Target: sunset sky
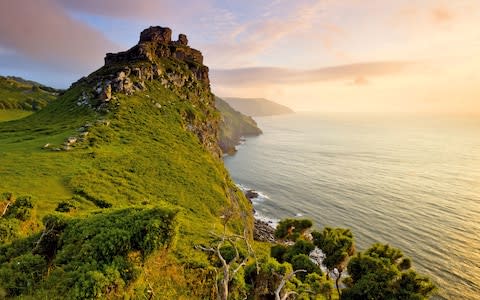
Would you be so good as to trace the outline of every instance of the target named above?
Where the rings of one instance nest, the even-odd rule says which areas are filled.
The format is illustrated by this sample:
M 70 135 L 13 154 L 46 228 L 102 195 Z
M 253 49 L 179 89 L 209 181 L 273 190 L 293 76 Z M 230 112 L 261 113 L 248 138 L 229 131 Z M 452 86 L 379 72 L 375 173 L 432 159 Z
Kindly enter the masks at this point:
M 289 106 L 296 110 L 314 110 L 326 112 L 423 112 L 446 113 L 480 113 L 480 1 L 476 0 L 323 0 L 319 1 L 305 0 L 290 1 L 278 0 L 233 1 L 161 0 L 5 0 L 0 2 L 0 74 L 20 76 L 64 89 L 80 77 L 88 74 L 102 65 L 105 53 L 123 51 L 137 43 L 140 30 L 152 25 L 169 26 L 175 34 L 186 33 L 191 46 L 202 51 L 211 70 L 212 89 L 218 96 L 264 97 Z

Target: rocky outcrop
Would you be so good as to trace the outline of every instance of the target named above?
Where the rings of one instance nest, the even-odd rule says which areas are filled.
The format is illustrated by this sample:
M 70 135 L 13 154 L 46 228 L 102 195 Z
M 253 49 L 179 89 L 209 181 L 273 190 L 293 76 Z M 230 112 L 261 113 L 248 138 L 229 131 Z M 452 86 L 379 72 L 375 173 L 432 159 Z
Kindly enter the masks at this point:
M 203 56 L 201 52 L 188 46 L 188 40 L 186 35 L 180 34 L 177 41 L 171 41 L 172 30 L 164 27 L 154 26 L 146 29 L 141 32 L 138 44 L 126 51 L 117 53 L 108 53 L 105 58 L 105 65 L 99 70 L 71 85 L 73 86 L 82 86 L 82 92 L 75 103 L 79 106 L 84 106 L 100 112 L 108 112 L 115 109 L 120 104 L 116 95 L 118 93 L 129 95 L 139 92 L 147 92 L 149 86 L 148 82 L 157 81 L 165 88 L 173 92 L 183 101 L 189 101 L 195 110 L 200 110 L 200 114 L 186 111 L 180 112 L 184 120 L 184 128 L 193 133 L 198 137 L 202 145 L 217 157 L 221 156 L 218 140 L 220 119 L 216 111 L 213 96 L 210 91 L 209 70 L 207 66 L 203 65 Z M 155 108 L 162 105 L 154 103 Z
M 170 28 L 166 28 L 158 26 L 151 26 L 141 32 L 140 37 L 139 44 L 143 42 L 149 42 L 166 43 L 170 43 L 171 41 L 172 31 Z
M 271 242 L 271 243 L 275 242 L 275 238 L 274 234 L 275 230 L 270 224 L 261 220 L 255 219 L 254 226 L 254 240 L 264 242 Z
M 196 75 L 197 79 L 208 85 L 209 84 L 208 67 L 203 65 L 203 56 L 201 52 L 188 46 L 188 40 L 186 34 L 180 34 L 177 41 L 171 41 L 172 32 L 170 28 L 156 26 L 145 29 L 141 33 L 139 43 L 127 51 L 116 53 L 108 53 L 105 58 L 105 65 L 108 66 L 136 61 L 146 60 L 155 63 L 158 58 L 172 58 L 184 61 L 192 72 Z

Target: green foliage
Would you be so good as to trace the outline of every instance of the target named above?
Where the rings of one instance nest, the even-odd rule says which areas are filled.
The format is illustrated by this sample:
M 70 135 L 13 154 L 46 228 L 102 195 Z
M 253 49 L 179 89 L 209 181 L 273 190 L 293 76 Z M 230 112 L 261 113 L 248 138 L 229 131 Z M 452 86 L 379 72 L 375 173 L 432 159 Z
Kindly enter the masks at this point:
M 273 258 L 269 258 L 259 262 L 259 267 L 258 274 L 254 263 L 248 265 L 245 269 L 245 282 L 250 285 L 253 289 L 254 298 L 256 299 L 267 296 L 272 294 L 277 287 L 280 282 L 282 277 L 288 273 L 292 272 L 292 266 L 288 263 L 280 263 Z
M 55 210 L 55 211 L 62 212 L 69 212 L 77 207 L 75 205 L 71 203 L 66 201 L 61 201 L 63 202 L 60 202 Z
M 32 208 L 33 210 L 33 204 L 30 196 L 21 196 L 18 198 L 16 200 L 12 192 L 4 192 L 0 197 L 0 213 L 6 212 L 0 219 L 0 243 L 5 243 L 11 241 L 17 237 L 20 225 L 26 221 L 30 219 Z
M 33 207 L 30 196 L 22 196 L 18 198 L 17 198 L 13 204 L 9 206 L 9 207 L 4 217 L 9 218 L 14 218 L 22 221 L 26 221 L 30 216 L 30 212 Z
M 3 265 L 0 269 L 0 284 L 10 296 L 15 296 L 24 293 L 30 293 L 34 291 L 35 287 L 47 271 L 47 262 L 41 255 L 34 255 L 30 253 L 27 253 L 16 257 L 8 263 Z
M 278 239 L 285 239 L 293 241 L 296 241 L 305 231 L 313 226 L 312 221 L 307 219 L 283 219 L 278 225 L 275 231 L 275 237 Z
M 323 232 L 313 231 L 312 234 L 314 245 L 321 249 L 326 256 L 323 262 L 326 267 L 331 270 L 336 267 L 340 272 L 343 270 L 349 256 L 353 255 L 355 250 L 355 246 L 352 232 L 349 229 L 324 227 Z
M 12 219 L 2 218 L 0 220 L 0 242 L 3 243 L 7 242 L 12 240 L 18 236 L 18 228 L 20 224 L 20 221 L 16 219 Z
M 406 267 L 411 263 L 410 259 L 404 257 L 402 251 L 389 245 L 375 244 L 372 247 L 352 258 L 348 266 L 350 277 L 349 287 L 343 291 L 341 299 L 427 299 L 435 291 L 435 287 L 429 279 L 418 274 L 414 271 Z
M 281 244 L 276 244 L 272 246 L 270 252 L 270 256 L 276 259 L 277 261 L 282 262 L 284 261 L 284 256 L 286 253 L 288 249 L 289 248 L 285 245 Z
M 166 247 L 173 242 L 176 231 L 176 211 L 157 208 L 131 208 L 96 214 L 86 219 L 66 219 L 56 215 L 47 216 L 43 220 L 45 227 L 44 232 L 34 237 L 35 242 L 30 244 L 29 248 L 24 247 L 25 243 L 15 243 L 2 249 L 4 263 L 0 266 L 0 283 L 7 288 L 8 295 L 16 295 L 22 293 L 28 293 L 42 286 L 62 286 L 54 292 L 66 295 L 71 299 L 97 298 L 120 290 L 138 276 L 138 271 L 128 257 L 131 252 L 139 252 L 144 259 L 154 251 L 162 247 Z M 7 274 L 15 273 L 18 262 L 28 259 L 28 266 L 30 273 L 39 275 L 32 280 L 28 277 L 13 278 L 10 282 Z M 43 278 L 47 259 L 54 267 L 51 273 L 47 278 Z M 13 282 L 22 281 L 28 282 L 20 289 L 15 289 Z M 37 254 L 32 256 L 28 251 Z M 41 265 L 39 258 L 43 261 Z
M 0 110 L 32 110 L 34 111 L 43 108 L 56 98 L 57 91 L 54 89 L 45 87 L 33 82 L 25 81 L 20 78 L 8 77 L 4 77 L 0 76 Z
M 234 246 L 230 244 L 225 244 L 227 245 L 223 245 L 220 249 L 220 252 L 222 256 L 226 261 L 228 263 L 235 259 L 236 255 L 236 251 Z
M 321 270 L 320 269 L 307 255 L 303 254 L 298 254 L 292 258 L 291 263 L 294 271 L 295 270 L 306 270 L 306 274 L 305 272 L 299 272 L 297 275 L 298 279 L 299 278 L 303 281 L 307 275 L 308 274 L 316 273 L 317 274 L 321 276 L 322 274 Z
M 315 246 L 310 242 L 305 240 L 299 240 L 293 245 L 288 247 L 286 252 L 285 253 L 282 258 L 282 261 L 292 262 L 293 257 L 294 257 L 300 254 L 309 255 L 311 251 L 315 250 Z

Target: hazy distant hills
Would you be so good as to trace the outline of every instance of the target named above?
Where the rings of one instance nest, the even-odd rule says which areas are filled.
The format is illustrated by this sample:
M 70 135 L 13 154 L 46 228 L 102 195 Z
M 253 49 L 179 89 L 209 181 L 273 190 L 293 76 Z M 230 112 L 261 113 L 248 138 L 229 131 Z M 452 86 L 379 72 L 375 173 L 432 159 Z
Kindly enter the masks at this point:
M 235 146 L 239 144 L 242 137 L 247 136 L 255 136 L 260 134 L 263 132 L 258 127 L 256 122 L 249 116 L 247 116 L 235 110 L 225 101 L 215 96 L 215 106 L 220 111 L 222 118 L 220 124 L 219 141 L 219 145 L 223 152 L 224 153 L 232 154 L 236 151 Z
M 49 103 L 57 98 L 57 96 L 60 91 L 50 87 L 48 87 L 36 82 L 23 79 L 23 78 L 11 76 L 3 77 L 5 76 L 0 76 L 0 110 L 8 109 L 27 110 L 31 110 L 35 111 L 45 107 Z
M 221 99 L 223 99 L 231 106 L 236 110 L 240 112 L 249 116 L 265 116 L 285 114 L 295 113 L 291 108 L 263 98 L 245 98 L 229 97 L 225 97 Z

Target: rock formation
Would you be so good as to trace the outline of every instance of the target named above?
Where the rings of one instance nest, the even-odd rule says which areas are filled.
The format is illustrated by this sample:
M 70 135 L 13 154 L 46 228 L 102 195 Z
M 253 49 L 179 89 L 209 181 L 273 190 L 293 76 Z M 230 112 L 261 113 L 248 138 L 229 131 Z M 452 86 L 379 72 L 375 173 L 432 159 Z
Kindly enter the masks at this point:
M 105 58 L 105 65 L 110 66 L 121 63 L 146 60 L 155 63 L 157 58 L 174 58 L 185 62 L 191 71 L 196 75 L 197 79 L 209 85 L 208 68 L 203 65 L 203 56 L 201 52 L 188 46 L 188 40 L 186 34 L 180 34 L 177 41 L 171 41 L 172 29 L 158 26 L 154 26 L 141 31 L 139 43 L 127 51 L 116 53 L 108 53 Z
M 186 123 L 185 129 L 195 133 L 199 138 L 201 143 L 216 156 L 221 157 L 221 151 L 218 145 L 218 135 L 219 119 L 216 113 L 213 96 L 210 91 L 209 70 L 207 66 L 203 65 L 203 56 L 201 52 L 188 46 L 188 40 L 186 34 L 180 34 L 177 41 L 171 41 L 172 29 L 158 26 L 154 26 L 146 29 L 141 32 L 138 44 L 126 51 L 117 53 L 107 53 L 105 57 L 105 65 L 99 70 L 73 84 L 72 86 L 95 87 L 92 89 L 82 89 L 82 93 L 75 104 L 106 112 L 116 108 L 114 106 L 119 104 L 115 95 L 117 93 L 131 95 L 137 92 L 146 92 L 148 88 L 148 82 L 157 80 L 163 87 L 175 93 L 180 99 L 191 102 L 194 107 L 201 109 L 205 117 L 203 118 L 187 113 L 182 114 Z

